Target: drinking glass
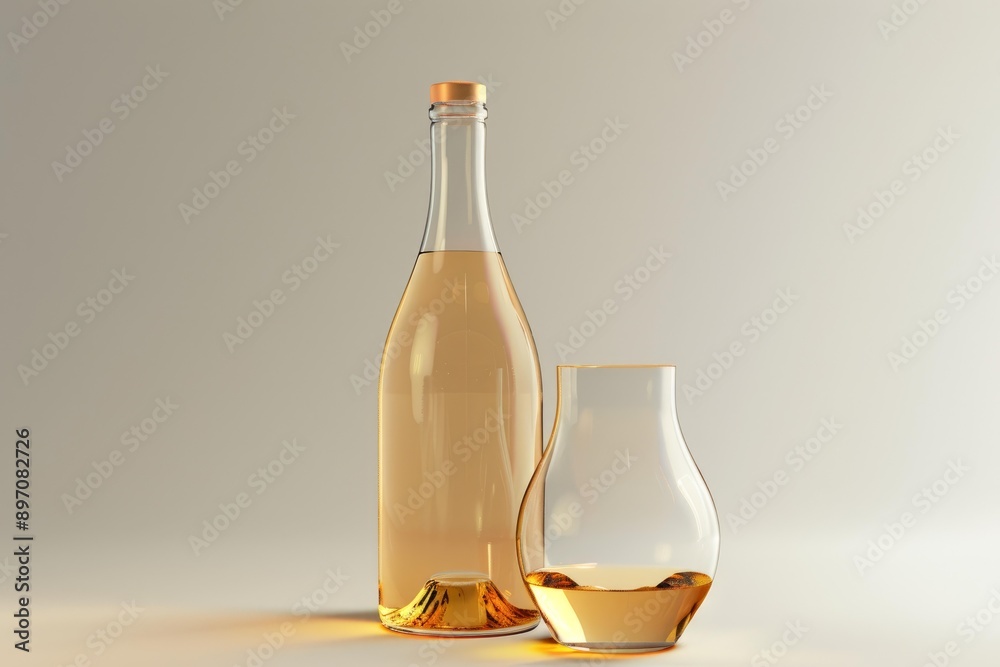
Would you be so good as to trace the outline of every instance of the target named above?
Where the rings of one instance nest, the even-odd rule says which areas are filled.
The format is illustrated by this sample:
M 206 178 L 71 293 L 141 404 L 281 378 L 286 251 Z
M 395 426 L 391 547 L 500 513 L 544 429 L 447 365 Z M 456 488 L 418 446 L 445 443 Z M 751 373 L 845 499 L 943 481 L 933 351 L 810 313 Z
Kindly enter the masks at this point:
M 557 407 L 552 435 L 522 500 L 517 525 L 518 562 L 526 584 L 555 640 L 574 649 L 616 653 L 654 651 L 674 645 L 711 589 L 718 561 L 720 536 L 718 516 L 711 494 L 685 442 L 677 420 L 674 365 L 562 365 L 557 367 Z

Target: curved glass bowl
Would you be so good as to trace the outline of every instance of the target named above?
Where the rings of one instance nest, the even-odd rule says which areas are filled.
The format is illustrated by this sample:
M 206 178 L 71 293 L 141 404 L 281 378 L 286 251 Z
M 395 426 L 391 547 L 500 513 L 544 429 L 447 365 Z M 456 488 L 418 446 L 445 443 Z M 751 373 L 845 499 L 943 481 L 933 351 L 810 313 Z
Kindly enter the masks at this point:
M 549 443 L 525 493 L 519 513 L 517 535 L 519 566 L 534 600 L 556 641 L 576 649 L 607 652 L 638 652 L 665 649 L 677 641 L 710 590 L 718 562 L 720 535 L 718 516 L 711 494 L 687 447 L 678 424 L 675 403 L 675 367 L 662 365 L 636 366 L 558 366 L 557 414 Z

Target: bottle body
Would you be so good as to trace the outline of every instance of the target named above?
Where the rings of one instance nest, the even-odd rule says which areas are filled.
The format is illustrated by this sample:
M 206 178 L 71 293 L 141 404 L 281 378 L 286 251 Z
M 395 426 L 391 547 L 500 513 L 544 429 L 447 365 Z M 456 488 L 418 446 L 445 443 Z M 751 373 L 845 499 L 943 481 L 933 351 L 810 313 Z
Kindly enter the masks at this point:
M 379 575 L 381 620 L 395 629 L 423 632 L 494 634 L 537 624 L 538 619 L 516 564 L 515 528 L 519 503 L 540 454 L 541 431 L 539 366 L 531 335 L 499 253 L 479 251 L 421 252 L 392 325 L 383 357 L 379 389 L 380 485 Z
M 521 577 L 516 557 L 515 532 L 519 503 L 541 454 L 541 379 L 534 341 L 494 240 L 487 212 L 474 206 L 478 198 L 485 204 L 484 184 L 467 180 L 481 165 L 468 165 L 449 177 L 440 163 L 435 168 L 436 187 L 445 191 L 434 195 L 424 243 L 389 331 L 382 361 L 379 384 L 379 614 L 389 629 L 423 634 L 490 635 L 522 631 L 535 626 L 540 620 Z M 483 120 L 463 118 L 437 131 L 432 159 L 454 150 L 453 170 L 482 138 L 474 124 Z M 456 205 L 464 187 L 473 205 Z

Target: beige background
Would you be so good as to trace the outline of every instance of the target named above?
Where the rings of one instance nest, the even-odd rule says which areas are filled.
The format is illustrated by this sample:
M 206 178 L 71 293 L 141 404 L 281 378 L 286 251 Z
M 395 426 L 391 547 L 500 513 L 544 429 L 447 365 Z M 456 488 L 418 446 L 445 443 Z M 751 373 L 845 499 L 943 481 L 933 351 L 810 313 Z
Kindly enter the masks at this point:
M 192 665 L 253 664 L 247 653 L 288 622 L 293 633 L 265 664 L 571 664 L 594 658 L 560 651 L 541 628 L 524 637 L 438 644 L 383 633 L 375 623 L 376 388 L 353 383 L 377 357 L 421 238 L 430 175 L 416 144 L 427 137 L 427 85 L 460 77 L 490 82 L 487 173 L 495 231 L 535 335 L 543 366 L 548 430 L 559 346 L 608 298 L 617 310 L 566 362 L 675 362 L 681 385 L 715 374 L 705 393 L 679 405 L 683 428 L 723 517 L 723 553 L 716 586 L 678 649 L 635 662 L 711 665 L 754 664 L 797 621 L 809 629 L 780 655 L 781 665 L 920 665 L 955 641 L 950 664 L 982 665 L 997 657 L 999 621 L 966 635 L 962 620 L 986 608 L 999 584 L 997 539 L 1000 280 L 976 282 L 1000 249 L 1000 56 L 997 3 L 898 1 L 893 31 L 894 2 L 471 2 L 389 2 L 245 1 L 220 14 L 221 2 L 70 2 L 49 19 L 32 0 L 3 3 L 0 267 L 3 330 L 0 398 L 7 453 L 0 457 L 2 516 L 10 517 L 14 428 L 32 429 L 33 654 L 25 657 L 8 646 L 14 599 L 8 556 L 0 584 L 7 664 Z M 243 492 L 250 501 L 236 521 L 196 555 L 188 539 Z M 232 353 L 224 336 L 277 288 L 285 301 Z M 231 160 L 239 171 L 188 225 L 179 209 Z M 26 384 L 17 370 L 71 322 L 78 333 Z M 646 262 L 650 245 L 672 255 L 628 301 L 615 284 Z M 64 499 L 117 449 L 121 465 L 71 512 Z M 897 179 L 895 202 L 852 243 L 845 229 Z M 738 530 L 728 517 L 776 474 L 787 482 Z M 771 149 L 764 164 L 723 200 L 717 183 L 764 146 Z M 179 405 L 133 452 L 120 438 L 156 413 L 157 398 Z M 785 456 L 818 432 L 825 417 L 843 427 L 801 467 Z M 92 638 L 133 601 L 145 610 L 107 650 Z M 318 237 L 340 246 L 297 289 L 287 273 L 314 252 Z M 68 174 L 52 167 L 103 123 L 113 130 Z M 936 311 L 943 322 L 907 364 L 890 360 Z M 263 150 L 239 147 L 271 122 L 274 108 L 294 116 Z M 957 462 L 968 468 L 935 503 L 913 499 Z M 280 455 L 285 439 L 304 449 L 270 483 L 252 475 Z M 324 616 L 294 616 L 295 601 L 321 590 L 331 570 L 341 582 L 317 598 Z M 881 537 L 892 548 L 862 573 L 854 560 Z M 518 229 L 511 215 L 526 215 L 526 197 L 548 205 L 531 224 Z M 539 195 L 565 169 L 573 180 L 552 202 Z M 781 289 L 796 298 L 774 322 L 766 311 Z M 135 278 L 118 294 L 100 292 L 122 268 Z M 882 533 L 906 511 L 915 519 L 897 540 Z M 709 366 L 738 341 L 745 351 L 727 368 Z M 367 28 L 374 35 L 348 58 L 343 48 Z M 936 160 L 924 171 L 907 162 L 926 150 Z M 112 298 L 89 322 L 87 298 Z M 980 290 L 968 301 L 953 290 L 969 281 Z

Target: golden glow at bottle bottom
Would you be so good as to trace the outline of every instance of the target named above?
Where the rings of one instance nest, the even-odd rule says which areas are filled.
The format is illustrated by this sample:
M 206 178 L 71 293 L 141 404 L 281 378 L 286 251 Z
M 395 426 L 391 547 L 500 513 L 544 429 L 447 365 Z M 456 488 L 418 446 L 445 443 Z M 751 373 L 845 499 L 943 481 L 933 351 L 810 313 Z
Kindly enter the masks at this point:
M 487 636 L 528 630 L 536 626 L 540 615 L 535 609 L 523 609 L 513 605 L 501 591 L 490 580 L 479 573 L 454 573 L 430 579 L 408 606 L 393 610 L 380 606 L 379 610 L 383 623 L 396 631 L 453 636 Z

